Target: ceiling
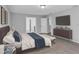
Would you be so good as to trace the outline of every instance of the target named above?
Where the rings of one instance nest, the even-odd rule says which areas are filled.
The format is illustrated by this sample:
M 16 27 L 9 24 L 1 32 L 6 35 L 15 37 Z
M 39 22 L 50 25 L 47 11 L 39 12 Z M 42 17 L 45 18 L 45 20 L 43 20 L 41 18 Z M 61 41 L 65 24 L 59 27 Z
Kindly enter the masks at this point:
M 10 11 L 10 12 L 17 13 L 27 14 L 38 15 L 47 15 L 51 13 L 56 13 L 64 10 L 69 9 L 73 7 L 73 5 L 47 5 L 45 9 L 44 7 L 44 9 L 40 8 L 40 5 L 8 5 L 8 7 Z

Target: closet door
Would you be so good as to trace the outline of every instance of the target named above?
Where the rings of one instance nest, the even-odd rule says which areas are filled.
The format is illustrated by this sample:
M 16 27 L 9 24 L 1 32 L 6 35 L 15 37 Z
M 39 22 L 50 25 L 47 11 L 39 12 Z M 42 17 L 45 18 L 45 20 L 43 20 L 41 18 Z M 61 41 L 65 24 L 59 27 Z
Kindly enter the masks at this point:
M 47 18 L 41 18 L 41 33 L 47 33 Z

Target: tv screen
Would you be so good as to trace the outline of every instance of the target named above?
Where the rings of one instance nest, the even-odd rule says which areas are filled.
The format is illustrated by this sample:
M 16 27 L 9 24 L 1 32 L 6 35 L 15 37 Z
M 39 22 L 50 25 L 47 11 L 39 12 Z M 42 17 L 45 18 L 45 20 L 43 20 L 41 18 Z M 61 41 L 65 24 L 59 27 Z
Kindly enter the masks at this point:
M 56 25 L 70 25 L 70 15 L 65 15 L 67 16 L 62 16 L 56 17 Z

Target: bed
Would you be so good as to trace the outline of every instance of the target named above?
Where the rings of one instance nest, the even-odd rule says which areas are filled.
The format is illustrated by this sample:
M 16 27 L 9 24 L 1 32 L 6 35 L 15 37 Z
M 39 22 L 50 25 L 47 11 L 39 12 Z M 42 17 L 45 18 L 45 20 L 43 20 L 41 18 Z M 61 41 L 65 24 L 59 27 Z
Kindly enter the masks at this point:
M 36 43 L 34 38 L 33 38 L 28 34 L 23 33 L 22 36 L 23 40 L 22 41 L 22 50 L 25 50 L 31 48 L 42 48 L 46 46 L 49 46 L 50 48 L 51 44 L 51 40 L 49 38 L 45 37 L 42 36 L 42 35 L 35 33 L 31 33 L 32 35 L 36 34 L 44 38 L 43 39 L 44 42 L 41 42 L 41 44 L 41 45 L 37 43 L 40 43 L 40 42 L 37 41 Z M 40 38 L 36 37 L 35 36 L 36 40 L 39 40 L 39 39 Z M 26 40 L 26 38 L 27 38 L 27 39 Z M 27 45 L 27 46 L 26 47 L 26 45 Z M 40 41 L 41 41 L 41 40 L 40 40 Z
M 9 26 L 6 26 L 6 27 L 2 28 L 2 30 L 0 29 L 0 34 L 1 36 L 0 36 L 0 43 L 8 44 L 11 45 L 16 48 L 16 53 L 17 51 L 21 52 L 21 51 L 28 50 L 28 49 L 32 49 L 32 48 L 43 48 L 47 46 L 51 47 L 51 39 L 49 39 L 49 37 L 43 35 L 41 35 L 37 33 L 19 33 L 19 35 L 16 35 L 16 36 L 19 36 L 21 38 L 21 40 L 16 42 L 17 39 L 19 39 L 18 37 L 17 39 L 13 35 L 14 34 L 15 30 L 11 30 Z M 20 36 L 19 35 L 20 35 Z M 15 39 L 16 39 L 16 40 Z M 53 40 L 54 40 L 54 39 Z M 41 43 L 41 44 L 40 44 Z
M 9 26 L 4 27 L 0 28 L 0 54 L 10 54 L 15 53 L 16 48 L 14 48 L 16 47 L 8 44 L 3 44 L 3 39 L 9 31 L 10 30 Z

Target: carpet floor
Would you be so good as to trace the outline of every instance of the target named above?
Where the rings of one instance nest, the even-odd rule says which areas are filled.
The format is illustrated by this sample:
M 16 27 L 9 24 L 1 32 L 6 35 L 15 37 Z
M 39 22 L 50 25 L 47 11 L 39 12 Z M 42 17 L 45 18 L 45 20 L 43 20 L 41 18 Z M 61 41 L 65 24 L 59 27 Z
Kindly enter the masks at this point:
M 78 43 L 74 43 L 63 39 L 57 39 L 56 38 L 55 43 L 54 45 L 53 43 L 51 47 L 47 47 L 40 49 L 35 49 L 23 52 L 21 53 L 24 54 L 78 54 L 79 52 L 79 44 Z

